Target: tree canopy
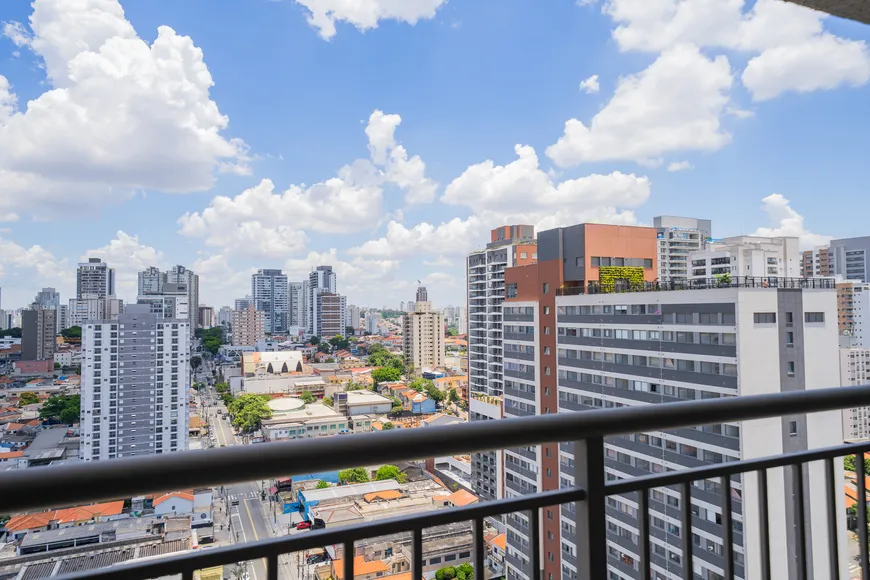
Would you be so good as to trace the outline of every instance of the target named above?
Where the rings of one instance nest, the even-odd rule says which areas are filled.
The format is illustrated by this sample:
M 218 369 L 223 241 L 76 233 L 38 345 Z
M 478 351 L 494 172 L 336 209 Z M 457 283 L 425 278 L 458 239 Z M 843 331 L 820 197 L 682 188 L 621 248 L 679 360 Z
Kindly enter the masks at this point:
M 322 480 L 316 485 L 316 489 L 325 489 L 329 487 L 329 486 L 328 482 Z
M 391 430 L 395 429 L 395 425 L 391 422 L 385 422 L 382 427 L 382 431 Z
M 447 566 L 436 571 L 435 576 L 435 580 L 472 580 L 474 572 L 473 566 L 468 563 L 464 563 L 458 566 Z
M 379 344 L 374 344 L 369 347 L 368 352 L 368 357 L 367 361 L 369 365 L 385 368 L 390 368 L 398 370 L 400 375 L 406 371 L 402 356 L 394 355 L 388 352 L 385 347 Z
M 32 392 L 22 392 L 19 397 L 19 406 L 22 407 L 28 405 L 39 403 L 39 398 L 36 393 Z
M 848 455 L 843 457 L 844 469 L 847 471 L 856 471 L 856 457 L 853 455 Z M 865 475 L 870 475 L 870 458 L 865 458 L 864 467 Z
M 361 467 L 356 468 L 352 468 L 339 471 L 338 475 L 339 479 L 342 483 L 365 483 L 370 481 L 369 475 L 366 469 Z
M 329 339 L 329 343 L 337 350 L 345 349 L 349 348 L 350 344 L 349 340 L 342 335 L 334 335 Z
M 453 337 L 458 335 L 458 329 L 454 326 L 449 326 L 448 328 L 448 332 L 447 332 L 449 336 Z
M 317 345 L 317 351 L 324 354 L 329 354 L 331 351 L 331 347 L 329 343 L 324 343 L 322 342 Z
M 72 326 L 61 331 L 61 336 L 66 339 L 81 339 L 82 335 L 82 328 L 79 326 Z
M 55 420 L 65 424 L 71 425 L 79 420 L 81 407 L 81 399 L 80 395 L 61 395 L 50 397 L 40 410 L 39 414 L 41 418 Z
M 400 471 L 396 465 L 383 465 L 377 470 L 375 478 L 376 481 L 389 480 L 395 480 L 401 483 L 405 483 L 407 478 L 405 474 Z
M 217 355 L 221 345 L 223 344 L 224 336 L 224 330 L 223 326 L 218 326 L 208 329 L 197 329 L 196 333 L 202 340 L 203 348 L 213 356 Z
M 320 342 L 320 337 L 316 336 L 312 336 L 309 340 L 309 343 L 313 345 L 318 345 Z
M 353 326 L 346 326 L 345 331 L 345 335 L 348 336 L 353 336 L 355 333 L 355 327 Z
M 300 398 L 303 402 L 308 403 L 314 403 L 316 399 L 315 398 L 313 394 L 309 391 L 304 391 L 300 396 Z
M 21 338 L 22 336 L 22 332 L 20 327 L 9 328 L 11 329 L 0 330 L 0 337 L 4 337 Z
M 199 356 L 195 355 L 190 358 L 190 365 L 191 367 L 194 371 L 201 366 L 202 362 L 202 358 Z
M 384 367 L 373 370 L 371 374 L 372 378 L 375 383 L 388 382 L 400 380 L 401 376 L 401 373 L 398 369 L 390 367 Z
M 259 428 L 262 420 L 270 418 L 272 414 L 272 410 L 267 406 L 271 398 L 267 395 L 243 394 L 233 400 L 228 405 L 229 412 L 234 416 L 233 421 L 233 425 L 245 433 L 250 433 Z
M 453 388 L 449 390 L 447 398 L 450 403 L 455 403 L 459 401 L 459 397 L 455 388 Z
M 418 392 L 425 392 L 429 397 L 437 402 L 442 402 L 445 398 L 445 393 L 437 388 L 430 379 L 425 379 L 419 378 L 412 381 L 408 387 Z

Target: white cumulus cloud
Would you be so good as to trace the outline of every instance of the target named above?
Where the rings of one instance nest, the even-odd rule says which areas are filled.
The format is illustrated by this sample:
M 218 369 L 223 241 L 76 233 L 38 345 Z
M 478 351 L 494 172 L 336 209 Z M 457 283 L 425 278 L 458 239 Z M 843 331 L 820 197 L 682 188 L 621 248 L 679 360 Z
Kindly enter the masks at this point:
M 213 80 L 203 60 L 203 53 L 189 37 L 179 35 L 170 27 L 160 26 L 153 44 L 139 38 L 117 0 L 34 0 L 30 24 L 32 37 L 20 23 L 5 23 L 4 33 L 43 59 L 51 88 L 18 110 L 5 78 L 0 83 L 0 210 L 39 208 L 44 212 L 64 213 L 72 209 L 86 209 L 127 198 L 134 189 L 150 189 L 171 192 L 203 191 L 213 185 L 215 169 L 231 167 L 243 173 L 249 170 L 239 158 L 247 152 L 241 140 L 223 137 L 229 119 L 220 113 L 209 93 Z
M 666 49 L 644 72 L 620 78 L 613 97 L 588 125 L 577 119 L 567 120 L 563 136 L 546 150 L 546 155 L 562 168 L 585 162 L 612 160 L 628 160 L 641 161 L 654 160 L 663 153 L 690 150 L 716 150 L 729 143 L 732 137 L 721 126 L 720 118 L 728 102 L 732 81 L 731 68 L 725 55 L 707 59 L 694 45 L 685 44 Z
M 687 161 L 680 161 L 678 162 L 673 162 L 668 165 L 667 170 L 670 172 L 677 172 L 692 169 L 693 165 Z
M 827 15 L 795 4 L 778 0 L 759 0 L 753 4 L 740 0 L 608 0 L 604 9 L 618 24 L 611 34 L 621 49 L 657 52 L 681 43 L 691 43 L 704 47 L 744 51 L 753 55 L 742 77 L 743 83 L 756 101 L 771 99 L 787 91 L 805 92 L 832 89 L 842 85 L 864 85 L 870 80 L 870 56 L 865 42 L 844 39 L 825 32 L 823 22 Z
M 754 235 L 769 237 L 787 236 L 800 238 L 801 249 L 810 249 L 816 246 L 827 245 L 833 237 L 817 234 L 809 231 L 805 225 L 803 216 L 791 207 L 789 199 L 778 193 L 762 198 L 762 208 L 768 215 L 770 227 L 762 227 L 757 229 Z
M 448 0 L 295 0 L 308 10 L 307 20 L 310 25 L 317 29 L 323 39 L 328 40 L 336 35 L 336 21 L 345 21 L 362 31 L 377 28 L 380 20 L 395 20 L 413 25 L 421 20 L 434 18 L 436 11 Z
M 587 94 L 594 94 L 599 92 L 600 88 L 599 79 L 598 75 L 593 75 L 580 82 L 579 89 Z

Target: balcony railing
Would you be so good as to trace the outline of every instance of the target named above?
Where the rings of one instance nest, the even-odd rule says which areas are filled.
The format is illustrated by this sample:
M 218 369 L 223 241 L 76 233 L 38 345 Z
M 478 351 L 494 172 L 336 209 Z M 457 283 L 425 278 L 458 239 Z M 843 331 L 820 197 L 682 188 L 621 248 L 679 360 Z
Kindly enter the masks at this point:
M 768 469 L 785 468 L 791 473 L 796 549 L 788 557 L 796 579 L 811 577 L 804 516 L 804 495 L 824 488 L 825 517 L 812 520 L 812 534 L 826 538 L 827 549 L 813 550 L 815 570 L 824 565 L 828 578 L 839 578 L 845 550 L 840 548 L 845 514 L 837 514 L 837 494 L 843 494 L 843 481 L 834 458 L 856 453 L 856 471 L 863 474 L 864 452 L 870 450 L 869 442 L 717 464 L 608 482 L 606 478 L 604 438 L 614 435 L 789 416 L 861 406 L 870 404 L 870 385 L 556 414 L 439 427 L 224 448 L 10 472 L 0 475 L 0 513 L 13 514 L 40 508 L 82 504 L 92 501 L 288 476 L 288 472 L 318 473 L 358 465 L 386 464 L 432 455 L 447 456 L 495 449 L 520 448 L 565 440 L 569 433 L 574 457 L 574 487 L 426 513 L 239 544 L 71 574 L 63 579 L 141 580 L 179 574 L 185 580 L 192 579 L 196 570 L 243 561 L 267 560 L 267 580 L 277 580 L 279 555 L 333 545 L 343 545 L 345 554 L 353 554 L 355 541 L 403 533 L 412 534 L 412 579 L 423 578 L 422 544 L 424 529 L 464 521 L 473 522 L 475 578 L 485 578 L 484 519 L 514 512 L 526 512 L 529 523 L 529 563 L 532 577 L 538 577 L 543 564 L 540 551 L 541 508 L 567 504 L 575 525 L 577 578 L 603 580 L 608 570 L 607 497 L 616 495 L 637 494 L 637 549 L 640 559 L 634 562 L 640 578 L 652 578 L 651 564 L 662 557 L 652 552 L 650 539 L 660 532 L 652 528 L 649 507 L 658 503 L 649 490 L 668 486 L 682 494 L 677 513 L 682 526 L 682 564 L 675 567 L 683 578 L 693 578 L 693 549 L 699 557 L 708 555 L 693 544 L 692 526 L 717 527 L 724 544 L 721 559 L 726 580 L 740 568 L 758 567 L 761 578 L 771 578 L 771 536 L 789 532 L 769 527 L 768 498 L 783 498 L 783 488 L 768 487 Z M 758 527 L 751 536 L 760 548 L 759 561 L 734 564 L 732 513 L 737 511 L 731 492 L 736 475 L 754 472 L 743 480 L 758 484 Z M 718 479 L 721 522 L 692 520 L 692 493 L 711 497 L 711 492 L 694 489 L 691 482 Z M 869 571 L 865 479 L 857 477 L 857 508 L 860 560 L 866 578 Z M 805 487 L 803 474 L 812 462 L 823 462 L 824 486 Z M 344 579 L 354 579 L 354 557 L 343 558 Z M 610 560 L 611 565 L 623 566 L 625 561 Z
M 603 285 L 598 282 L 566 286 L 558 289 L 558 295 L 565 296 L 612 293 L 718 289 L 725 288 L 820 289 L 832 290 L 837 287 L 834 278 L 791 278 L 770 276 L 762 277 L 740 277 L 722 276 L 718 277 L 646 282 L 631 282 L 627 280 L 617 280 L 611 285 Z

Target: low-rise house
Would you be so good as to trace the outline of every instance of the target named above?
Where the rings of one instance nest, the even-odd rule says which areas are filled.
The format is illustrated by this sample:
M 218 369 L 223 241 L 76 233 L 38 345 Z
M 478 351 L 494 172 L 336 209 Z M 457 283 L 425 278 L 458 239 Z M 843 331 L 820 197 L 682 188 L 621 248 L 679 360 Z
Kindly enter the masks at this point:
M 421 420 L 421 427 L 426 428 L 426 427 L 445 426 L 465 422 L 454 416 L 443 413 L 437 413 Z
M 123 510 L 124 504 L 122 500 L 56 510 L 51 510 L 38 513 L 14 516 L 2 527 L 8 537 L 19 539 L 26 534 L 30 533 L 74 527 L 96 522 L 108 522 L 127 517 Z
M 154 499 L 152 503 L 155 515 L 159 517 L 166 517 L 174 515 L 188 515 L 193 514 L 194 508 L 194 495 L 190 492 L 171 492 L 162 495 Z
M 19 461 L 23 454 L 23 451 L 9 451 L 4 448 L 0 448 L 0 471 L 14 469 L 18 469 Z
M 362 389 L 340 393 L 336 393 L 333 398 L 333 407 L 337 412 L 350 417 L 360 415 L 380 415 L 389 413 L 392 408 L 392 402 L 390 399 L 371 391 Z

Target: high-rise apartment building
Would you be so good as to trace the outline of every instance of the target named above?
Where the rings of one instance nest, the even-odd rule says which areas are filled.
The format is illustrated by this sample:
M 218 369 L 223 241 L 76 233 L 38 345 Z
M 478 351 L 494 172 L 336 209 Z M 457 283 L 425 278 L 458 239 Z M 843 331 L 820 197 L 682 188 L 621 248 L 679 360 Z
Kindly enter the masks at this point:
M 234 310 L 232 313 L 232 346 L 251 346 L 258 342 L 265 340 L 266 335 L 265 330 L 265 312 L 254 308 L 252 303 L 245 309 Z
M 802 252 L 801 271 L 800 270 L 801 277 L 809 278 L 816 277 L 831 277 L 835 275 L 834 260 L 833 253 L 828 246 L 819 246 L 809 250 Z
M 406 305 L 406 311 L 404 312 L 411 313 L 415 312 L 416 308 L 415 302 L 413 301 L 409 301 L 405 303 Z
M 858 347 L 842 346 L 839 351 L 839 362 L 840 380 L 838 384 L 842 386 L 850 386 L 870 384 L 870 346 Z M 843 440 L 848 441 L 860 440 L 864 441 L 870 440 L 870 406 L 843 409 Z
M 870 282 L 870 236 L 832 240 L 829 247 L 833 258 L 835 274 L 839 275 L 848 280 L 856 280 L 864 282 Z
M 58 311 L 54 309 L 41 308 L 34 306 L 34 308 L 22 311 L 22 335 L 21 352 L 23 360 L 30 361 L 52 360 L 56 349 L 57 324 L 56 319 Z
M 186 284 L 182 283 L 167 283 L 162 284 L 160 293 L 153 293 L 141 295 L 137 297 L 137 303 L 142 304 L 149 305 L 151 312 L 156 314 L 162 318 L 166 318 L 189 321 L 195 317 L 190 308 L 190 294 Z
M 55 333 L 58 334 L 67 327 L 67 306 L 61 304 L 60 294 L 53 288 L 43 288 L 36 296 L 33 303 L 33 308 L 55 310 L 55 320 L 56 322 Z
M 273 269 L 262 269 L 252 275 L 252 295 L 256 309 L 265 312 L 265 333 L 270 334 L 279 334 L 287 331 L 289 318 L 289 300 L 288 279 L 281 270 Z
M 166 272 L 165 284 L 184 284 L 187 290 L 188 296 L 189 317 L 190 323 L 191 333 L 193 333 L 197 327 L 197 315 L 199 304 L 199 276 L 192 271 L 181 265 L 176 265 Z
M 230 326 L 232 323 L 232 314 L 233 310 L 228 306 L 222 306 L 219 310 L 217 316 L 217 321 L 219 325 L 226 326 Z
M 110 320 L 116 320 L 124 308 L 123 301 L 112 296 L 99 298 L 93 296 L 82 298 L 70 299 L 67 311 L 67 327 L 78 326 L 82 327 L 87 321 Z
M 658 245 L 655 228 L 585 225 L 542 232 L 538 235 L 538 264 L 511 268 L 504 272 L 508 298 L 504 304 L 504 417 L 526 416 L 557 412 L 591 412 L 595 409 L 833 387 L 838 384 L 838 371 L 831 363 L 837 352 L 836 295 L 832 286 L 820 283 L 818 289 L 732 288 L 643 292 L 644 284 L 657 278 Z M 626 435 L 604 439 L 607 480 L 629 478 L 704 465 L 798 451 L 836 444 L 842 440 L 841 413 L 835 412 Z M 573 504 L 544 509 L 541 515 L 542 570 L 532 570 L 528 553 L 529 519 L 523 514 L 507 516 L 507 578 L 578 578 Z M 515 496 L 574 485 L 573 443 L 504 450 L 505 494 Z M 672 489 L 653 490 L 649 499 L 652 576 L 668 580 L 682 578 L 681 545 L 683 534 L 678 516 L 683 497 Z M 692 533 L 704 547 L 694 552 L 694 571 L 702 579 L 722 576 L 721 488 L 717 482 L 700 481 L 692 484 Z M 636 497 L 611 496 L 607 502 L 609 578 L 641 578 L 638 547 Z M 757 529 L 760 503 L 754 477 L 734 479 L 732 499 L 736 578 L 754 578 L 760 574 L 761 549 L 748 530 Z M 783 578 L 795 577 L 799 541 L 792 523 L 797 515 L 791 478 L 770 472 L 780 493 L 768 496 L 771 529 L 778 529 L 778 540 L 771 547 L 772 568 Z M 804 514 L 819 525 L 807 534 L 807 550 L 826 562 L 827 537 L 823 471 L 815 465 L 808 467 L 807 488 L 819 490 L 805 492 Z M 634 292 L 612 292 L 615 278 L 635 282 Z
M 317 326 L 315 329 L 315 335 L 325 339 L 340 334 L 345 334 L 347 323 L 347 312 L 346 297 L 338 294 L 328 293 L 321 293 L 316 296 L 317 304 Z
M 381 313 L 376 311 L 371 310 L 366 313 L 365 318 L 365 331 L 371 334 L 378 334 L 380 330 L 380 326 L 382 319 Z
M 163 287 L 167 280 L 167 275 L 158 268 L 154 266 L 150 266 L 145 270 L 138 273 L 138 295 L 161 294 L 163 290 Z
M 111 268 L 99 258 L 89 258 L 88 262 L 78 263 L 77 276 L 77 298 L 101 298 L 114 297 L 115 293 L 115 270 Z
M 294 327 L 298 327 L 304 329 L 308 329 L 307 319 L 308 307 L 308 280 L 301 282 L 291 282 L 288 284 L 290 309 L 289 318 L 289 326 Z
M 428 302 L 428 295 L 427 290 L 425 286 L 420 285 L 417 289 L 415 298 L 416 302 Z
M 198 324 L 199 328 L 209 329 L 215 326 L 214 321 L 214 311 L 213 307 L 207 306 L 200 306 L 198 310 Z
M 706 250 L 690 253 L 689 258 L 691 268 L 690 279 L 711 279 L 721 275 L 728 275 L 734 278 L 741 277 L 766 277 L 799 278 L 804 256 L 799 252 L 799 238 L 792 237 L 734 236 L 714 243 L 708 244 Z
M 319 330 L 321 326 L 319 318 L 319 310 L 321 306 L 318 296 L 321 294 L 337 294 L 337 278 L 332 266 L 319 266 L 309 274 L 308 287 L 308 308 L 307 319 L 308 333 L 311 335 L 320 336 Z
M 355 305 L 348 305 L 347 310 L 346 321 L 347 327 L 353 327 L 355 331 L 362 328 L 361 311 L 359 307 Z
M 840 334 L 844 337 L 847 344 L 854 347 L 870 347 L 870 282 L 845 281 L 836 283 L 838 303 L 838 326 Z
M 658 276 L 660 281 L 683 281 L 689 278 L 690 271 L 689 254 L 704 250 L 708 239 L 712 236 L 712 220 L 683 217 L 667 216 L 656 216 L 653 225 L 657 231 L 658 249 Z
M 406 367 L 413 368 L 414 373 L 419 376 L 425 369 L 435 369 L 444 366 L 445 349 L 443 316 L 439 311 L 432 311 L 430 302 L 415 302 L 415 312 L 403 315 L 403 354 Z
M 234 302 L 234 306 L 233 310 L 244 310 L 248 309 L 252 305 L 254 305 L 254 299 L 249 295 L 244 298 L 237 298 Z
M 490 240 L 485 249 L 473 252 L 467 257 L 467 313 L 469 394 L 469 421 L 503 419 L 502 405 L 503 381 L 503 321 L 502 304 L 505 298 L 504 272 L 507 267 L 534 263 L 537 259 L 534 227 L 529 225 L 510 225 L 492 230 Z M 473 489 L 478 496 L 485 499 L 497 499 L 503 497 L 503 453 L 499 450 L 476 453 L 471 457 Z M 460 333 L 462 317 L 466 309 L 460 308 Z
M 186 450 L 188 438 L 189 365 L 190 321 L 164 318 L 153 312 L 148 304 L 128 305 L 117 320 L 87 322 L 83 328 L 81 403 L 81 460 L 92 461 Z

